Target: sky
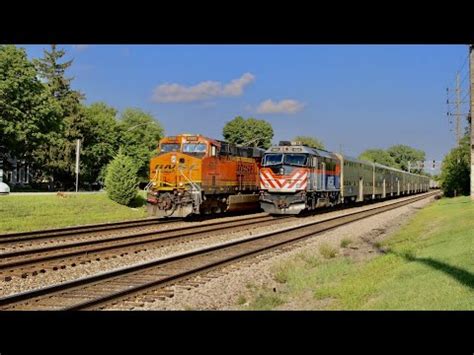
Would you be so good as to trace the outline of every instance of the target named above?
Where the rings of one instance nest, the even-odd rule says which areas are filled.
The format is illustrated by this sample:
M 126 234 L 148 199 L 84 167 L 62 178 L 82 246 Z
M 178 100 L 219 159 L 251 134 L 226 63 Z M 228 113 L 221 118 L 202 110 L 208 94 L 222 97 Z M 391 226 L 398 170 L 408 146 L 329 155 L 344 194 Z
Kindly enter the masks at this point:
M 86 104 L 102 101 L 121 111 L 128 107 L 139 108 L 153 115 L 164 127 L 167 135 L 182 133 L 198 133 L 222 140 L 222 127 L 237 115 L 266 120 L 272 124 L 275 133 L 273 143 L 291 139 L 298 135 L 314 136 L 323 141 L 327 150 L 338 151 L 342 148 L 344 155 L 357 156 L 368 148 L 386 148 L 395 144 L 405 144 L 425 151 L 427 160 L 441 160 L 448 151 L 455 146 L 454 128 L 447 118 L 446 88 L 454 89 L 456 72 L 460 71 L 463 89 L 462 94 L 467 93 L 468 47 L 460 45 L 61 45 L 67 52 L 66 58 L 74 61 L 67 74 L 74 77 L 72 87 L 86 94 Z M 25 45 L 29 58 L 40 58 L 47 45 Z

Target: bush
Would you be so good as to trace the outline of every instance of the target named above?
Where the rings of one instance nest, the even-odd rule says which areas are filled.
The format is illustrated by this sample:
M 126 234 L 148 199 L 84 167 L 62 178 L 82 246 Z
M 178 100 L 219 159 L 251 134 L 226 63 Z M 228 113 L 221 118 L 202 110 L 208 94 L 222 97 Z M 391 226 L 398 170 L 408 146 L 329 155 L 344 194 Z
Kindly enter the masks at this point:
M 450 151 L 443 161 L 440 179 L 441 181 L 441 187 L 444 191 L 444 195 L 450 197 L 460 195 L 468 195 L 470 191 L 470 138 L 467 134 L 461 141 L 458 147 L 455 148 Z
M 106 171 L 105 184 L 107 194 L 110 199 L 122 205 L 129 205 L 131 201 L 133 201 L 137 195 L 138 180 L 137 173 L 138 170 L 136 165 L 131 158 L 123 154 L 120 149 L 118 154 L 109 164 Z

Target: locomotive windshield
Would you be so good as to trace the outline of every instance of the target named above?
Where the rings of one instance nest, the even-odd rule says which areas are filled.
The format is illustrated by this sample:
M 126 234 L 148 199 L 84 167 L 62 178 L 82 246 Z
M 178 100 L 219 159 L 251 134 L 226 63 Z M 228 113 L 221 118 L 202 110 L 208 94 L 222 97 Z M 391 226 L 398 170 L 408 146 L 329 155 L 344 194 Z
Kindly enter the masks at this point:
M 203 155 L 206 153 L 207 149 L 207 145 L 204 143 L 185 143 L 187 144 L 183 144 L 183 152 L 186 153 L 197 155 Z
M 263 165 L 265 166 L 280 165 L 285 164 L 283 165 L 301 166 L 305 166 L 307 159 L 307 155 L 301 154 L 266 154 L 264 160 Z
M 284 159 L 284 164 L 290 165 L 301 166 L 305 166 L 306 164 L 307 156 L 303 154 L 285 154 Z
M 179 151 L 180 147 L 180 145 L 179 144 L 171 143 L 163 143 L 165 144 L 161 144 L 161 148 L 160 152 L 162 153 L 169 152 L 175 152 Z
M 266 154 L 264 160 L 263 165 L 266 166 L 277 165 L 282 164 L 283 156 L 282 154 Z

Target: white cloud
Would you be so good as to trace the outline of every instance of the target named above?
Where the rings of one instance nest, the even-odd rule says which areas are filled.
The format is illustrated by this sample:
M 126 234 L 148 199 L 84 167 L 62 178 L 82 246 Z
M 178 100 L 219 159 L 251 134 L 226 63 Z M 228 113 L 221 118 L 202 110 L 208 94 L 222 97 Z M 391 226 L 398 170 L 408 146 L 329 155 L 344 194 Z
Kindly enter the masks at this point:
M 224 97 L 239 96 L 243 94 L 244 88 L 255 80 L 255 76 L 250 73 L 245 73 L 240 78 L 232 80 L 230 83 L 223 85 L 222 83 L 214 81 L 205 81 L 192 86 L 186 86 L 174 83 L 172 84 L 162 84 L 155 88 L 152 98 L 153 101 L 166 103 L 175 102 L 187 102 L 205 100 L 214 97 Z
M 258 113 L 266 114 L 268 113 L 293 114 L 297 112 L 303 110 L 304 104 L 299 102 L 295 100 L 289 99 L 282 100 L 278 102 L 274 102 L 270 99 L 262 102 L 257 108 Z
M 88 45 L 73 45 L 74 46 L 72 47 L 78 51 L 82 51 L 88 48 L 90 46 Z

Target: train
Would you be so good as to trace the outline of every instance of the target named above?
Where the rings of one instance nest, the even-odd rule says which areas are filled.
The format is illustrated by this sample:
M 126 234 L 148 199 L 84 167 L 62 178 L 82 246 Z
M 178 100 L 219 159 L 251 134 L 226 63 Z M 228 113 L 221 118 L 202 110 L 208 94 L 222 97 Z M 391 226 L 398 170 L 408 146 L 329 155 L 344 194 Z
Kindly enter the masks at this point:
M 322 207 L 354 202 L 360 202 L 425 192 L 430 189 L 430 177 L 411 173 L 376 163 L 360 160 L 337 153 L 302 145 L 297 142 L 281 141 L 279 145 L 270 147 L 264 154 L 260 170 L 260 207 L 269 214 L 298 214 L 305 210 L 313 210 Z
M 175 136 L 168 136 L 160 140 L 157 153 L 150 161 L 150 180 L 145 189 L 147 193 L 147 207 L 149 216 L 162 217 L 186 217 L 191 215 L 212 214 L 234 211 L 239 211 L 259 208 L 259 172 L 262 158 L 265 150 L 259 148 L 238 146 L 198 134 L 180 134 Z

